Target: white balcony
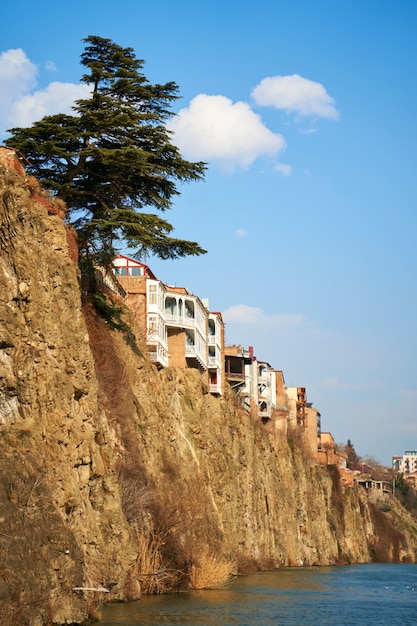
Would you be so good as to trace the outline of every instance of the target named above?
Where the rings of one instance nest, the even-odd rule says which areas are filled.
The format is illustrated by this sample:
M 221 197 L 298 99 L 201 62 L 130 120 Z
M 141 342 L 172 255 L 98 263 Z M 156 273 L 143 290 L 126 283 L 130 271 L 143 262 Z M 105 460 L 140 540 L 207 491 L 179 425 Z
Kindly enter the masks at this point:
M 207 313 L 201 306 L 197 298 L 189 295 L 180 295 L 172 293 L 167 293 L 165 297 L 164 317 L 166 325 L 192 329 L 194 328 L 199 330 L 202 335 L 206 336 L 207 332 L 206 323 L 207 325 Z
M 217 394 L 221 395 L 222 393 L 221 384 L 219 383 L 210 383 L 209 388 L 209 392 L 212 394 Z
M 208 337 L 208 344 L 211 345 L 220 346 L 220 342 L 219 338 L 215 335 L 209 334 Z
M 186 358 L 192 358 L 196 359 L 203 368 L 207 370 L 207 361 L 205 353 L 195 345 L 191 344 L 186 344 L 185 352 Z
M 169 357 L 168 352 L 159 339 L 151 341 L 148 337 L 147 344 L 150 360 L 154 363 L 160 367 L 167 367 L 169 362 Z

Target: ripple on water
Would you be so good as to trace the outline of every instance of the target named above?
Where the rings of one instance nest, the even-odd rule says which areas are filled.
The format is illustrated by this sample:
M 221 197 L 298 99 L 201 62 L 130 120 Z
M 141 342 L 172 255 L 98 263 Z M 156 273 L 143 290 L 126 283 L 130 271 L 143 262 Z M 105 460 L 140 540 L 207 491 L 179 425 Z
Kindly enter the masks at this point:
M 263 625 L 308 626 L 313 624 L 323 626 L 415 626 L 417 622 L 417 564 L 367 564 L 341 567 L 309 568 L 290 568 L 239 577 L 225 588 L 218 590 L 197 591 L 173 595 L 144 597 L 140 601 L 106 606 L 102 610 L 101 624 L 106 626 L 127 625 L 132 626 L 161 625 L 248 626 Z

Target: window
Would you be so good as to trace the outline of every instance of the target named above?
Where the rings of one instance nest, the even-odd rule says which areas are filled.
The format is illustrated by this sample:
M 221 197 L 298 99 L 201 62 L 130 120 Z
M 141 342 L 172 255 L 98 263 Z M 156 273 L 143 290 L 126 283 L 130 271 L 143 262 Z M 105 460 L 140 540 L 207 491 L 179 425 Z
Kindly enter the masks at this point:
M 148 297 L 149 304 L 157 304 L 157 287 L 155 284 L 151 284 L 150 286 L 149 284 L 149 299 Z
M 130 270 L 131 275 L 134 276 L 138 276 L 142 275 L 142 268 L 140 267 L 132 267 Z
M 195 346 L 195 336 L 193 331 L 188 331 L 190 330 L 186 329 L 186 344 L 189 346 Z
M 149 320 L 149 326 L 148 330 L 149 334 L 156 334 L 157 332 L 157 321 L 156 317 L 150 317 Z
M 165 300 L 165 312 L 170 315 L 176 315 L 176 299 L 173 297 L 169 297 L 168 295 Z
M 194 303 L 191 301 L 185 301 L 185 315 L 187 318 L 194 319 L 195 315 L 194 307 Z

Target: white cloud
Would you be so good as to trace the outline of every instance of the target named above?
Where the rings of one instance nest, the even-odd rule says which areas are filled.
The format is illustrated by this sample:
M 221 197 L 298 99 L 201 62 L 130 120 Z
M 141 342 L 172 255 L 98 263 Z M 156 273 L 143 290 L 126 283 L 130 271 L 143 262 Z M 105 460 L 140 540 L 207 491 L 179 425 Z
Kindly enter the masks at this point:
M 83 84 L 78 84 L 55 82 L 51 83 L 46 89 L 36 91 L 38 68 L 30 60 L 21 48 L 4 51 L 0 55 L 0 135 L 5 133 L 8 128 L 19 126 L 27 126 L 47 115 L 59 113 L 66 113 L 71 111 L 71 107 L 76 99 L 87 97 L 90 91 L 89 87 Z M 49 70 L 55 69 L 53 62 L 48 61 L 46 65 Z
M 283 176 L 288 177 L 292 174 L 292 166 L 288 164 L 276 164 L 273 169 L 278 172 L 282 174 Z
M 273 327 L 287 328 L 290 327 L 299 327 L 307 321 L 306 315 L 298 314 L 274 314 L 269 316 L 260 308 L 240 304 L 230 307 L 222 312 L 222 316 L 226 323 L 233 323 L 257 325 L 258 328 Z
M 0 119 L 6 122 L 9 118 L 10 111 L 14 102 L 30 91 L 36 84 L 37 67 L 30 61 L 22 49 L 11 49 L 0 54 Z
M 252 97 L 259 106 L 270 106 L 292 112 L 296 112 L 302 116 L 311 116 L 320 117 L 337 120 L 340 115 L 335 106 L 335 101 L 327 92 L 322 84 L 302 77 L 296 74 L 289 76 L 280 76 L 266 77 L 256 86 L 252 92 Z
M 187 158 L 217 163 L 226 170 L 247 169 L 258 157 L 272 157 L 277 155 L 285 149 L 286 144 L 282 135 L 273 133 L 262 122 L 261 118 L 253 112 L 247 103 L 241 101 L 234 103 L 227 97 L 220 95 L 212 96 L 204 94 L 200 94 L 193 99 L 188 107 L 180 110 L 178 114 L 169 122 L 169 129 L 175 133 L 173 141 Z
M 1 93 L 2 98 L 8 95 L 8 91 L 14 93 L 20 94 L 24 93 L 36 85 L 36 81 L 37 67 L 31 62 L 22 49 L 11 49 L 0 54 L 0 84 L 2 88 Z
M 58 113 L 73 113 L 71 108 L 77 99 L 87 98 L 91 92 L 91 88 L 87 85 L 83 84 L 79 84 L 56 82 L 51 82 L 45 90 L 36 91 L 32 94 L 23 97 L 15 103 L 12 117 L 14 126 L 29 127 L 33 122 L 41 119 L 46 115 Z
M 57 71 L 57 68 L 54 62 L 52 61 L 47 61 L 44 66 L 47 71 L 53 71 L 53 72 Z
M 239 238 L 243 238 L 244 237 L 247 235 L 247 230 L 243 228 L 239 228 L 236 232 L 236 236 Z

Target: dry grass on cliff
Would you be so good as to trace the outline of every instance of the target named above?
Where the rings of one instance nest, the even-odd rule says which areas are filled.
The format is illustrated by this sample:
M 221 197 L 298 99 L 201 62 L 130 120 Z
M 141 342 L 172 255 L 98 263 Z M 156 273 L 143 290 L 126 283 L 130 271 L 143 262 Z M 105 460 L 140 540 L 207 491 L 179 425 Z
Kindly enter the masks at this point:
M 138 542 L 137 577 L 141 585 L 141 591 L 143 595 L 168 593 L 180 587 L 180 583 L 184 578 L 184 574 L 181 570 L 171 569 L 164 566 L 162 554 L 163 543 L 159 537 L 153 536 L 149 537 L 141 536 Z
M 98 396 L 100 407 L 104 409 L 109 423 L 118 427 L 119 431 L 126 453 L 132 455 L 135 451 L 136 436 L 133 416 L 135 412 L 128 371 L 125 363 L 118 352 L 112 335 L 104 320 L 98 315 L 91 304 L 84 304 L 83 312 L 89 335 L 91 349 L 93 356 L 99 384 L 99 391 Z
M 148 483 L 143 468 L 135 466 L 125 460 L 119 469 L 119 482 L 121 490 L 123 512 L 136 538 L 138 552 L 135 567 L 131 577 L 132 581 L 139 580 L 141 587 L 141 593 L 146 595 L 171 592 L 185 587 L 188 573 L 184 566 L 185 560 L 184 552 L 176 533 L 176 529 L 182 526 L 184 518 L 178 503 L 161 502 L 155 487 Z
M 315 461 L 315 457 L 312 453 L 307 441 L 306 442 L 304 431 L 298 427 L 288 426 L 287 439 L 288 445 L 291 451 L 300 453 L 303 459 L 310 461 Z
M 212 589 L 221 587 L 231 581 L 236 574 L 236 564 L 232 561 L 219 557 L 209 552 L 204 552 L 199 558 L 191 567 L 190 582 L 191 589 Z
M 4 600 L 4 599 L 0 597 L 0 626 L 9 626 L 12 624 L 25 623 L 26 614 L 20 603 L 16 600 L 8 598 Z

